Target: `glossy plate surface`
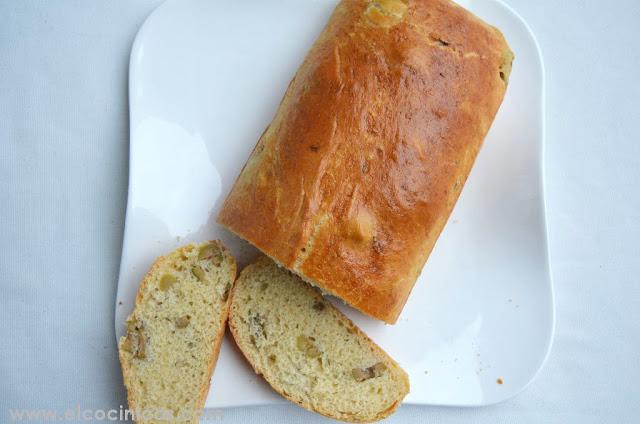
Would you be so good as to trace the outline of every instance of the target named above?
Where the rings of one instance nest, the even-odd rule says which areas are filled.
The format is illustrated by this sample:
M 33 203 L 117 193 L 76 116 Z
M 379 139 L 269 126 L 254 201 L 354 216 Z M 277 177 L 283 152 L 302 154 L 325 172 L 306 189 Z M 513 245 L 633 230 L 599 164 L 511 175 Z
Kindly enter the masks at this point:
M 341 305 L 348 315 L 410 373 L 411 391 L 406 403 L 475 406 L 499 402 L 519 392 L 533 379 L 550 351 L 554 324 L 553 292 L 548 263 L 543 182 L 544 104 L 544 78 L 540 52 L 528 27 L 512 10 L 496 0 L 468 0 L 460 3 L 503 31 L 516 55 L 508 93 L 454 211 L 396 326 L 384 325 Z M 331 13 L 336 0 L 306 0 L 301 8 L 299 0 L 224 2 L 224 7 L 214 0 L 169 0 L 157 9 L 142 26 L 132 49 L 130 68 L 130 170 L 128 203 L 116 308 L 116 335 L 124 332 L 124 320 L 132 309 L 137 286 L 155 258 L 187 242 L 221 238 L 239 260 L 240 269 L 256 254 L 255 250 L 216 225 L 214 217 L 258 138 L 271 119 L 292 76 Z M 215 407 L 270 404 L 284 401 L 251 371 L 228 338 L 223 344 L 206 406 Z

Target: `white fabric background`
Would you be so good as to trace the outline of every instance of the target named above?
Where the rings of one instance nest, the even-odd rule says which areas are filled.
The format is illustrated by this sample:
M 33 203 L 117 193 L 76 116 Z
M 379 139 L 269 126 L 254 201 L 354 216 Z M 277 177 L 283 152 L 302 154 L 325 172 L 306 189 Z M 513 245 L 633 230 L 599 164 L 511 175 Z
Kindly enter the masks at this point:
M 127 73 L 129 48 L 140 23 L 161 0 L 12 0 L 0 0 L 0 379 L 0 421 L 9 421 L 8 408 L 108 408 L 125 403 L 113 332 L 113 309 L 126 200 L 128 145 Z M 534 28 L 546 63 L 548 91 L 546 176 L 551 259 L 557 299 L 557 328 L 554 348 L 547 365 L 530 388 L 506 403 L 479 409 L 404 407 L 388 421 L 396 423 L 527 423 L 638 423 L 640 403 L 640 207 L 640 2 L 630 0 L 607 3 L 594 0 L 554 1 L 507 0 Z M 223 410 L 218 422 L 312 423 L 326 421 L 295 406 Z

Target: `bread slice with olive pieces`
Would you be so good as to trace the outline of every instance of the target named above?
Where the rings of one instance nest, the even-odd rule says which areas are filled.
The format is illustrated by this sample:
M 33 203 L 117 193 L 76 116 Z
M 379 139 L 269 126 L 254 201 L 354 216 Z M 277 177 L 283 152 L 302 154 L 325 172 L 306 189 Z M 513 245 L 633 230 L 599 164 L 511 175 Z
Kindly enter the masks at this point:
M 127 320 L 127 335 L 119 340 L 119 354 L 130 407 L 139 423 L 175 421 L 197 423 L 207 395 L 213 370 L 225 329 L 230 304 L 228 297 L 236 275 L 236 263 L 225 247 L 218 241 L 187 245 L 157 259 L 143 280 L 137 293 L 134 311 Z
M 257 373 L 262 375 L 274 389 L 288 399 L 305 408 L 334 419 L 353 422 L 369 422 L 381 419 L 391 414 L 409 391 L 408 375 L 390 357 L 315 289 L 290 272 L 280 267 L 265 256 L 244 269 L 232 290 L 229 326 L 237 344 Z

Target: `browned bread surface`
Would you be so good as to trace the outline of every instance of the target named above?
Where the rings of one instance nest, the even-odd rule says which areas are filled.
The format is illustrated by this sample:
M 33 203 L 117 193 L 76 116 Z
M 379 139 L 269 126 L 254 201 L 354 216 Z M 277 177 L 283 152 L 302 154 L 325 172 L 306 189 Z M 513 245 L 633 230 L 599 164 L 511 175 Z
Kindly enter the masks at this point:
M 504 95 L 514 55 L 500 32 L 449 0 L 345 0 L 340 3 L 291 82 L 275 116 L 251 154 L 218 216 L 218 222 L 249 242 L 295 273 L 367 314 L 394 324 L 460 193 Z

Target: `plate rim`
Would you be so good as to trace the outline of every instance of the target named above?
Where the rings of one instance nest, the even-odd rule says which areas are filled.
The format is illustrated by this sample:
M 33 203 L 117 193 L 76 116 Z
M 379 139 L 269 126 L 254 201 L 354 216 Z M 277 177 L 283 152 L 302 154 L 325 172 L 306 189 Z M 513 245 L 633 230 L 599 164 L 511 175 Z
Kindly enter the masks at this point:
M 546 349 L 544 355 L 537 368 L 532 374 L 529 380 L 518 389 L 513 391 L 510 395 L 496 401 L 482 404 L 488 406 L 504 402 L 517 396 L 528 388 L 537 378 L 546 364 L 550 356 L 555 339 L 556 323 L 556 309 L 555 294 L 549 242 L 547 182 L 545 168 L 546 170 L 546 147 L 547 143 L 546 130 L 546 70 L 544 62 L 544 57 L 539 43 L 532 29 L 528 23 L 514 8 L 507 4 L 502 0 L 483 0 L 486 1 L 493 1 L 512 15 L 525 30 L 533 44 L 538 61 L 541 80 L 540 107 L 541 135 L 540 151 L 539 176 L 542 191 L 543 225 L 543 234 L 549 286 L 549 293 L 551 305 L 551 315 L 550 326 Z

